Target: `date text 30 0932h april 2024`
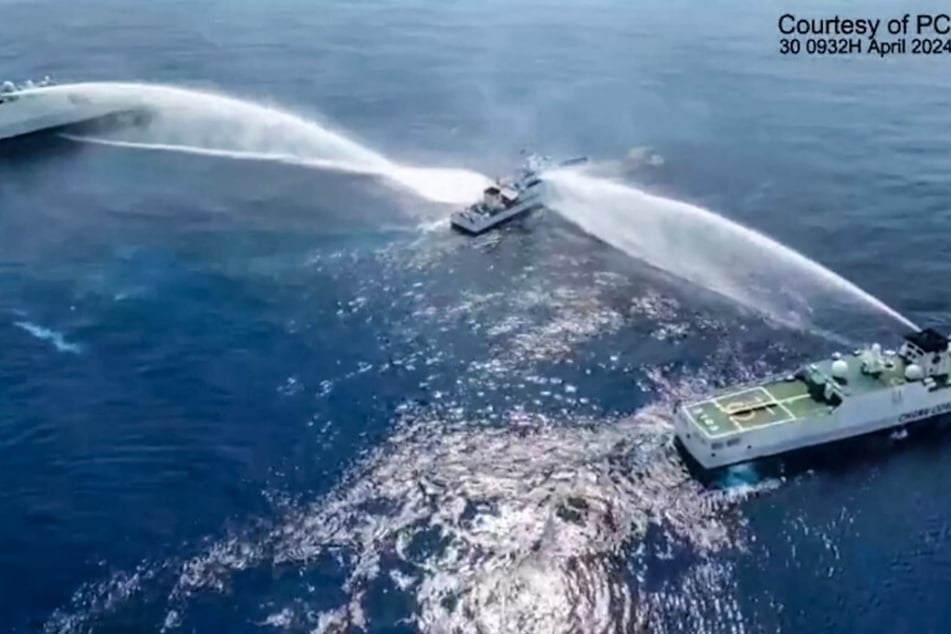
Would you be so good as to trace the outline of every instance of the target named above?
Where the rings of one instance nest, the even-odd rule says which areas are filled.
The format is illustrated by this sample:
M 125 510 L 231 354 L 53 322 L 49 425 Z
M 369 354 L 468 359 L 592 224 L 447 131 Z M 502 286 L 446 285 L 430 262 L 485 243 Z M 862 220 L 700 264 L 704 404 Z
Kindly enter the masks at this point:
M 844 18 L 839 16 L 816 18 L 797 16 L 787 12 L 779 17 L 777 24 L 780 35 L 779 52 L 785 55 L 816 55 L 869 54 L 881 57 L 906 54 L 921 55 L 951 55 L 951 15 L 926 13 L 908 14 L 894 18 Z

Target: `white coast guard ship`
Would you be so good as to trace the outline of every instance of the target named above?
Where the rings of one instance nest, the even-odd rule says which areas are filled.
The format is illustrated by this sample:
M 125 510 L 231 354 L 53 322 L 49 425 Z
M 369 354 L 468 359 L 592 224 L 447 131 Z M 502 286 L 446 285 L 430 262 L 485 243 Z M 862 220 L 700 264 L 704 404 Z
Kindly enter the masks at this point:
M 587 162 L 587 157 L 577 157 L 554 164 L 550 158 L 528 153 L 523 164 L 513 177 L 498 180 L 483 191 L 483 199 L 451 214 L 450 222 L 453 227 L 465 233 L 477 235 L 515 218 L 544 207 L 543 198 L 544 183 L 541 178 L 542 170 L 575 165 Z
M 951 411 L 951 388 L 948 337 L 931 328 L 908 334 L 899 350 L 882 350 L 878 344 L 846 354 L 835 353 L 830 358 L 806 365 L 793 374 L 722 390 L 705 400 L 678 404 L 675 419 L 676 436 L 681 445 L 704 468 L 711 469 L 908 424 Z
M 42 90 L 52 84 L 48 77 L 39 83 L 28 82 L 18 85 L 8 81 L 0 83 L 0 141 L 44 131 L 54 130 L 71 125 L 88 122 L 119 113 L 126 110 L 115 105 L 97 101 L 77 93 L 73 93 L 62 87 L 58 87 L 54 90 Z

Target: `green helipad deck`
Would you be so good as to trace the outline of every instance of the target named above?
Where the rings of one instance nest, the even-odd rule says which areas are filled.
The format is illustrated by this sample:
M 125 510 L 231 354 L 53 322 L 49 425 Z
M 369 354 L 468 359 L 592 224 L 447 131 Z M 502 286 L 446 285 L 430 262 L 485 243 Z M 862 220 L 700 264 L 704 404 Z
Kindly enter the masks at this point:
M 848 354 L 833 353 L 830 358 L 802 366 L 789 375 L 772 377 L 715 391 L 710 397 L 691 403 L 678 404 L 674 421 L 677 442 L 705 469 L 713 469 L 903 426 L 909 423 L 951 413 L 951 339 L 930 327 L 907 334 L 898 350 L 883 350 L 879 344 L 873 344 Z
M 807 365 L 794 376 L 770 379 L 759 385 L 747 385 L 720 391 L 709 399 L 684 405 L 684 410 L 691 422 L 708 437 L 721 437 L 744 431 L 827 415 L 835 409 L 837 403 L 823 397 L 822 390 L 815 387 L 824 384 L 831 375 L 833 358 Z M 837 397 L 845 400 L 851 396 L 884 389 L 905 383 L 904 373 L 905 363 L 900 356 L 890 353 L 884 357 L 885 362 L 881 372 L 875 375 L 862 372 L 862 359 L 857 353 L 840 357 L 849 366 L 845 380 L 836 384 Z

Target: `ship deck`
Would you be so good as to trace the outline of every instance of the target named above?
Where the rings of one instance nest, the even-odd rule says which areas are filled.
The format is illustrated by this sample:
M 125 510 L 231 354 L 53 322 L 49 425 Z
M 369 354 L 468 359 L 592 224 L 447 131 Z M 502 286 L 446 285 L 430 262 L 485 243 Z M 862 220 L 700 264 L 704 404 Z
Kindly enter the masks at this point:
M 691 422 L 708 437 L 722 437 L 745 431 L 793 422 L 797 420 L 828 415 L 835 407 L 809 393 L 809 385 L 802 379 L 777 378 L 755 384 L 725 389 L 705 400 L 684 404 L 684 412 Z M 887 356 L 884 370 L 875 376 L 862 373 L 862 360 L 854 354 L 841 357 L 849 365 L 846 379 L 841 385 L 843 399 L 904 384 L 904 363 L 899 356 Z M 827 376 L 831 375 L 832 358 L 808 365 L 808 370 Z

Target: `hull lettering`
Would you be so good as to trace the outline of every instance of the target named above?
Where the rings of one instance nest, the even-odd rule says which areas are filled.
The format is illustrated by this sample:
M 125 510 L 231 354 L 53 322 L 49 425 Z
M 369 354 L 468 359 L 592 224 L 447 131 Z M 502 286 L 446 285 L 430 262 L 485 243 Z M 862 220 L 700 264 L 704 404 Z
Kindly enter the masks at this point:
M 951 412 L 951 403 L 944 403 L 931 408 L 926 408 L 917 410 L 901 415 L 898 419 L 898 423 L 904 423 L 919 419 L 938 415 L 944 413 Z

